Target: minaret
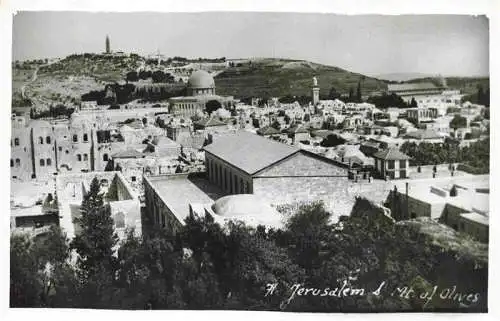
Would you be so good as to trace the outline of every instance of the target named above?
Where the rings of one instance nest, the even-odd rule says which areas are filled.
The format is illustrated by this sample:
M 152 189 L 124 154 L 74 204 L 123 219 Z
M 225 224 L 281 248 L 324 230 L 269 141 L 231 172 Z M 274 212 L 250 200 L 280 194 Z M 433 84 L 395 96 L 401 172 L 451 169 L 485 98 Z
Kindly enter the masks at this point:
M 312 98 L 312 101 L 314 106 L 316 106 L 319 102 L 319 91 L 320 89 L 318 85 L 317 78 L 315 77 L 313 77 Z
M 106 35 L 105 45 L 106 49 L 106 53 L 109 54 L 111 52 L 110 49 L 110 41 L 108 35 Z

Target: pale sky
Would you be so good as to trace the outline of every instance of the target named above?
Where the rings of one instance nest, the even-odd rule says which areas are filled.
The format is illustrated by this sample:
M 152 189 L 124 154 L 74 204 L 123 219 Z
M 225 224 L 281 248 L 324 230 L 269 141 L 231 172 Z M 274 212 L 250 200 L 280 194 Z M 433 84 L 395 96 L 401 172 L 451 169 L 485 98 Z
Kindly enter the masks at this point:
M 166 56 L 247 58 L 252 57 L 274 57 L 302 59 L 334 66 L 369 75 L 410 72 L 436 74 L 451 76 L 483 76 L 489 74 L 489 21 L 485 16 L 445 15 L 408 15 L 404 16 L 312 14 L 298 13 L 238 13 L 224 12 L 202 13 L 101 13 L 79 12 L 21 12 L 14 17 L 13 34 L 13 60 L 40 58 L 62 57 L 73 53 L 104 52 L 106 33 L 110 37 L 112 50 L 148 54 L 159 51 Z

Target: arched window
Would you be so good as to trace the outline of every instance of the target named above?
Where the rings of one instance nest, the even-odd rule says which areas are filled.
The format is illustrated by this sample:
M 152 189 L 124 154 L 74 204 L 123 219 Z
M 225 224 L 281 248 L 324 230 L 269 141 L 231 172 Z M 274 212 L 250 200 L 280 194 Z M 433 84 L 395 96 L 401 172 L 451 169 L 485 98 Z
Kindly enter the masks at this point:
M 78 161 L 82 161 L 82 157 L 81 154 L 77 154 L 77 159 Z
M 40 159 L 40 166 L 43 166 L 41 167 L 45 166 L 45 160 L 44 159 Z
M 46 143 L 49 144 L 51 143 L 51 138 L 52 137 L 48 136 L 46 138 Z
M 109 158 L 108 154 L 104 154 L 103 157 L 103 161 L 108 161 L 109 159 Z
M 84 154 L 84 161 L 88 161 L 88 154 Z
M 39 144 L 43 144 L 43 137 L 39 137 Z
M 16 167 L 20 167 L 21 163 L 19 158 L 18 157 L 15 161 L 16 165 Z
M 73 136 L 73 142 L 78 142 L 78 137 L 75 133 Z
M 51 160 L 49 157 L 46 161 L 46 165 L 48 166 L 51 166 Z
M 88 142 L 88 134 L 84 133 L 86 134 L 83 134 L 83 140 L 84 142 Z
M 15 146 L 19 146 L 20 142 L 19 144 L 19 138 L 15 138 L 14 140 L 14 144 Z

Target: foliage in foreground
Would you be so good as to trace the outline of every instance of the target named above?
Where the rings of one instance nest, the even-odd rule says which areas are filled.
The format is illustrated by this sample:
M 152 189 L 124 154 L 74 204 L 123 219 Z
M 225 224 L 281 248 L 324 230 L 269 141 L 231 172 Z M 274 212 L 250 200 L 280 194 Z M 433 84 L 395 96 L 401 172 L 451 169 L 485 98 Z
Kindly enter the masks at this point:
M 24 237 L 11 237 L 11 306 L 128 309 L 218 309 L 337 312 L 342 311 L 430 311 L 438 309 L 456 310 L 459 306 L 456 300 L 441 300 L 438 295 L 427 304 L 421 299 L 391 295 L 398 287 L 409 286 L 420 292 L 432 290 L 434 284 L 441 288 L 455 286 L 460 293 L 477 292 L 481 299 L 472 309 L 486 311 L 487 263 L 435 245 L 430 238 L 424 237 L 413 229 L 404 228 L 381 215 L 379 210 L 366 200 L 358 199 L 349 219 L 337 224 L 330 224 L 330 215 L 321 204 L 303 205 L 289 220 L 283 230 L 266 230 L 261 227 L 254 229 L 234 222 L 222 227 L 210 219 L 189 217 L 183 229 L 175 236 L 159 230 L 139 238 L 130 233 L 114 256 L 108 251 L 93 252 L 86 248 L 76 250 L 88 258 L 100 254 L 100 261 L 85 260 L 73 267 L 67 263 L 69 252 L 60 231 L 56 230 L 43 242 L 31 242 Z M 344 282 L 350 287 L 367 289 L 365 295 L 335 297 L 327 296 L 291 296 L 295 284 L 322 289 L 340 287 Z M 112 248 L 112 231 L 104 229 L 97 234 L 94 230 L 88 240 L 106 240 L 100 244 L 102 248 Z M 385 280 L 382 296 L 370 294 Z M 49 261 L 54 268 L 53 273 L 46 274 L 43 270 Z M 86 200 L 97 208 L 102 207 L 98 198 Z M 271 285 L 275 285 L 271 295 L 266 295 Z

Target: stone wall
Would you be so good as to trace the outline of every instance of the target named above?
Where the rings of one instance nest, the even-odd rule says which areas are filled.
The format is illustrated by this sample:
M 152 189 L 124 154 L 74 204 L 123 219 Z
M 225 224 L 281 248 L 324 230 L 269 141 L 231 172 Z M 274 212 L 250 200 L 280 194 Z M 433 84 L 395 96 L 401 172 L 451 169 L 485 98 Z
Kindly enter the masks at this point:
M 151 183 L 147 177 L 144 177 L 143 180 L 144 184 L 144 188 L 147 218 L 152 225 L 158 227 L 165 228 L 174 235 L 184 224 L 184 222 L 179 220 L 172 212 L 168 207 L 168 206 L 162 198 L 156 191 L 152 186 Z
M 299 202 L 323 201 L 327 210 L 331 211 L 333 216 L 337 217 L 341 215 L 349 215 L 354 203 L 354 195 L 348 187 L 348 181 L 347 177 L 287 177 L 265 178 L 255 177 L 253 181 L 253 194 L 258 195 L 270 203 L 275 205 L 282 204 L 291 204 Z

